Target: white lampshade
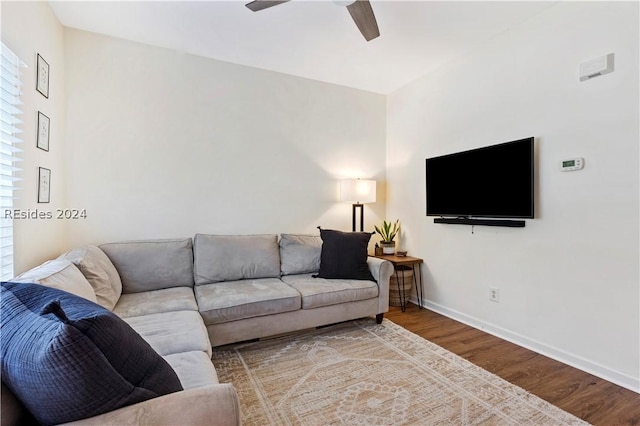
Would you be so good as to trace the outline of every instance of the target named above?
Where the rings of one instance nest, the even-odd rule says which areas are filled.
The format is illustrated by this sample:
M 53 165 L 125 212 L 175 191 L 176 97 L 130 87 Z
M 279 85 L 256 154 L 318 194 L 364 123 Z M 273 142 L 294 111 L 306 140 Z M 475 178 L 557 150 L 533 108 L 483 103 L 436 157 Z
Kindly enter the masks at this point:
M 376 180 L 346 179 L 340 182 L 340 201 L 345 201 L 361 203 L 371 203 L 376 202 Z

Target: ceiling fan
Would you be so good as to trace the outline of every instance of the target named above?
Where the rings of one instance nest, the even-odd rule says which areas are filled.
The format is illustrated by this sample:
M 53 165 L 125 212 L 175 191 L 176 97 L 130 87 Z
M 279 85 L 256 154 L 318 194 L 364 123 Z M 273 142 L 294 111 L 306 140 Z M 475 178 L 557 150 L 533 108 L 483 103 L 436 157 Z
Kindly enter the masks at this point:
M 368 42 L 380 35 L 375 16 L 369 0 L 353 0 L 345 2 L 343 1 L 335 3 L 346 4 L 346 7 L 361 33 Z M 246 7 L 255 12 L 290 1 L 288 0 L 255 0 L 246 4 Z

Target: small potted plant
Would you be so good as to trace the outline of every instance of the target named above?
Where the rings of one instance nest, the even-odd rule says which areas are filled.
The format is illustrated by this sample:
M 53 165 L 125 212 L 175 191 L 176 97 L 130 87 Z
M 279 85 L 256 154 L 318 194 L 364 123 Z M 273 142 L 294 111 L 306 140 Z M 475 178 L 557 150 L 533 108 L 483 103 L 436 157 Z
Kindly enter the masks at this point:
M 380 235 L 382 239 L 380 245 L 382 248 L 383 254 L 394 254 L 395 250 L 395 243 L 394 239 L 400 230 L 399 219 L 394 222 L 387 222 L 385 219 L 380 227 L 374 225 L 376 233 Z

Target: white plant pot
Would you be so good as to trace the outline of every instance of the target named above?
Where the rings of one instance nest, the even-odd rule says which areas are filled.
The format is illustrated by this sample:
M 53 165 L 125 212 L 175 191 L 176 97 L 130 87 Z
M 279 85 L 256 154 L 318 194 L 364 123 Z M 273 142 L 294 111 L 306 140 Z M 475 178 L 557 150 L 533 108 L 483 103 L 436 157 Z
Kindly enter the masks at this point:
M 384 242 L 380 242 L 380 246 L 382 247 L 383 254 L 394 254 L 395 252 L 395 242 L 386 243 Z

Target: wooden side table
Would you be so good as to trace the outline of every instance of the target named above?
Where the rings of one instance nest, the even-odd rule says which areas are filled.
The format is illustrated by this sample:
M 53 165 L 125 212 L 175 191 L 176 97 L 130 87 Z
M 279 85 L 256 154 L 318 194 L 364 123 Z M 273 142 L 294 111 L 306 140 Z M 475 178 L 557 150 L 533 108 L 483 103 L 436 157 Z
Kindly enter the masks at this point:
M 398 285 L 398 289 L 400 296 L 400 303 L 402 312 L 406 311 L 407 295 L 405 294 L 404 279 L 404 274 L 402 274 L 402 285 L 401 287 L 398 272 L 398 267 L 411 267 L 413 271 L 413 281 L 416 291 L 419 309 L 422 309 L 422 293 L 421 270 L 421 264 L 423 263 L 423 259 L 409 256 L 383 255 L 374 256 L 374 257 L 390 261 L 394 266 L 396 281 Z M 417 268 L 417 275 L 416 272 L 416 266 Z

